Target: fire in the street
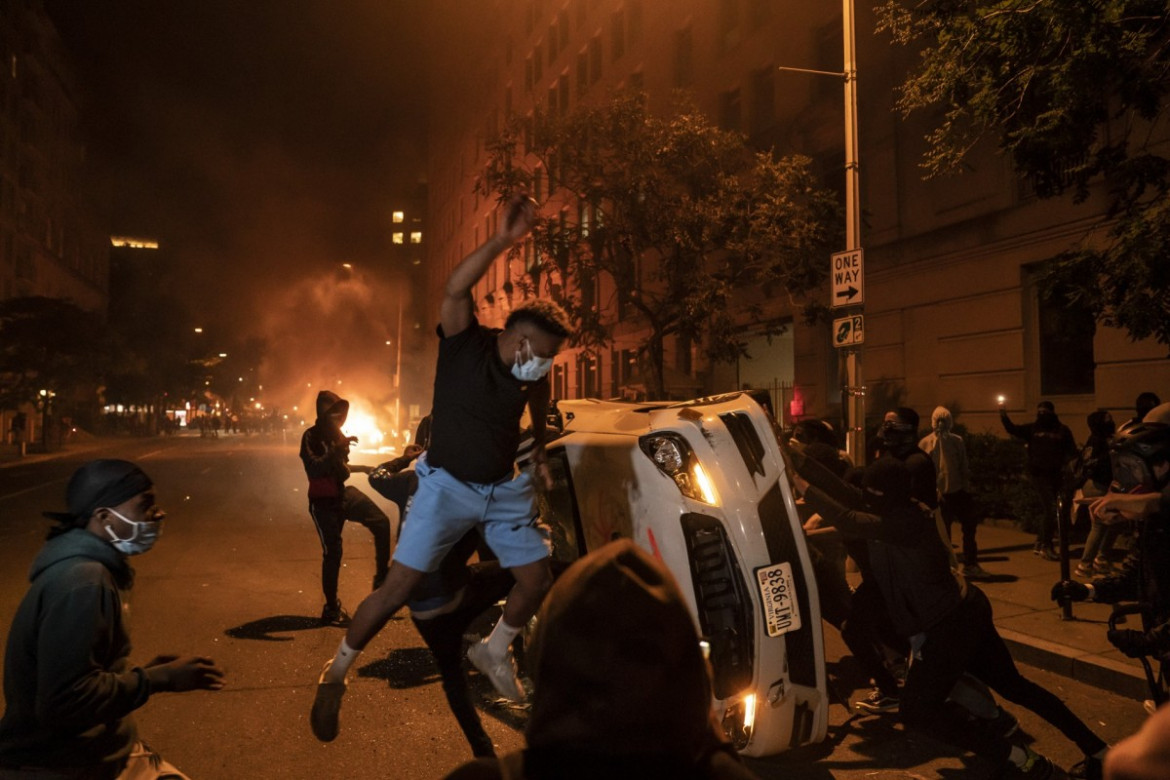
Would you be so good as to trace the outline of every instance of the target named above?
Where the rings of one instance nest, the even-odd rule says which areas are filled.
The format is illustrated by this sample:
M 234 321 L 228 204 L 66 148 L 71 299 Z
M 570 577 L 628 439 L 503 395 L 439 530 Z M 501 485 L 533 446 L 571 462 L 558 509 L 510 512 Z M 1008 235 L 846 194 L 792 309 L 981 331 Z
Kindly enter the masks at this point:
M 366 409 L 362 402 L 350 398 L 350 409 L 342 431 L 348 436 L 355 436 L 359 439 L 356 448 L 361 450 L 378 451 L 382 448 L 386 440 L 386 434 L 379 426 L 376 418 L 373 413 Z

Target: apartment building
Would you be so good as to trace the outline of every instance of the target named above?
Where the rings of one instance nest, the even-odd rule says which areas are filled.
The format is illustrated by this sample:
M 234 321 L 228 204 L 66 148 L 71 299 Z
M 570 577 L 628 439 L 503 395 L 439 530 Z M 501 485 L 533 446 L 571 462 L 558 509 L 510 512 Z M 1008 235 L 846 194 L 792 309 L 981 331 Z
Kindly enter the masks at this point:
M 1170 367 L 1165 348 L 1099 325 L 1066 301 L 1045 301 L 1036 290 L 1037 269 L 1044 260 L 1083 241 L 1105 206 L 1098 192 L 1084 204 L 1039 199 L 991 149 L 980 152 L 963 176 L 923 180 L 920 164 L 927 124 L 923 117 L 904 118 L 894 110 L 895 88 L 915 57 L 876 33 L 873 13 L 867 5 L 856 9 L 864 302 L 864 341 L 858 345 L 870 419 L 894 405 L 912 405 L 925 417 L 940 402 L 959 411 L 959 421 L 976 430 L 997 430 L 996 399 L 1000 394 L 1021 419 L 1042 399 L 1050 399 L 1080 438 L 1086 434 L 1084 415 L 1098 407 L 1114 409 L 1124 420 L 1139 390 L 1170 396 Z M 429 158 L 428 331 L 433 328 L 441 286 L 453 264 L 495 231 L 495 203 L 476 194 L 474 184 L 486 161 L 485 145 L 508 115 L 524 116 L 538 107 L 557 114 L 606 99 L 615 89 L 643 89 L 655 111 L 668 111 L 673 90 L 687 90 L 712 122 L 744 133 L 757 148 L 809 156 L 828 187 L 844 188 L 843 79 L 787 69 L 842 71 L 841 4 L 777 0 L 496 0 L 473 4 L 449 0 L 436 8 L 431 43 L 443 61 L 433 75 Z M 770 388 L 786 414 L 837 417 L 846 377 L 831 321 L 808 324 L 784 300 L 763 300 L 763 317 L 742 319 L 749 356 L 733 364 L 711 363 L 695 345 L 668 344 L 667 391 L 679 396 L 727 391 L 747 386 Z M 568 350 L 553 368 L 554 393 L 559 397 L 618 397 L 638 383 L 630 368 L 638 324 L 618 322 L 613 311 L 615 341 L 608 355 Z M 474 291 L 481 322 L 499 326 L 516 301 L 521 264 L 500 259 Z M 765 336 L 763 322 L 788 325 L 781 336 Z M 829 302 L 830 281 L 819 299 Z
M 78 126 L 76 92 L 68 57 L 40 0 L 15 0 L 5 3 L 0 17 L 0 299 L 34 295 L 67 299 L 88 310 L 104 310 L 107 304 L 109 242 L 82 196 L 79 177 L 85 154 Z

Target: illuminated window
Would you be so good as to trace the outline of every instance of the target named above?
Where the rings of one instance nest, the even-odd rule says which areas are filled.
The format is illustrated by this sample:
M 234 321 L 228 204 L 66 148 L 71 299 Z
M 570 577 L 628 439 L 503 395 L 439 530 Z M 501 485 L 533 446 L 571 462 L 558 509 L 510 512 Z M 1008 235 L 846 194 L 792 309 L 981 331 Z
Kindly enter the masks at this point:
M 398 224 L 404 221 L 404 211 L 394 211 L 392 217 L 393 223 Z
M 392 235 L 392 242 L 395 244 L 400 245 L 404 243 L 404 233 L 400 232 L 394 232 Z
M 422 241 L 422 231 L 412 231 L 410 234 L 410 244 L 420 244 Z

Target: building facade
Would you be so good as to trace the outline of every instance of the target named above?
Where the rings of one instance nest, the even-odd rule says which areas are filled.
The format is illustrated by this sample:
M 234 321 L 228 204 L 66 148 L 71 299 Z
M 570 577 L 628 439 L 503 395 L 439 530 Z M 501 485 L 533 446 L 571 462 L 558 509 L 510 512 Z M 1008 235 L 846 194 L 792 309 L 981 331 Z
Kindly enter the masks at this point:
M 1067 303 L 1039 297 L 1034 279 L 1043 261 L 1088 239 L 1105 206 L 1099 192 L 1084 203 L 1038 199 L 1004 159 L 987 150 L 961 176 L 924 181 L 920 166 L 927 126 L 919 117 L 904 118 L 894 110 L 895 89 L 915 57 L 876 33 L 871 9 L 858 7 L 856 18 L 862 222 L 861 242 L 865 255 L 864 341 L 859 349 L 870 421 L 895 404 L 915 407 L 926 420 L 936 405 L 945 403 L 972 430 L 998 430 L 997 395 L 1018 418 L 1030 417 L 1039 399 L 1050 399 L 1080 439 L 1086 435 L 1085 415 L 1102 406 L 1126 420 L 1138 391 L 1151 390 L 1170 397 L 1170 365 L 1165 348 L 1099 325 Z M 784 0 L 501 0 L 472 4 L 453 1 L 437 4 L 431 44 L 445 59 L 433 76 L 429 161 L 428 332 L 433 328 L 443 281 L 456 262 L 495 231 L 496 204 L 474 192 L 487 157 L 485 145 L 508 116 L 540 110 L 563 113 L 629 88 L 645 91 L 654 110 L 667 111 L 674 90 L 687 90 L 712 122 L 744 133 L 754 147 L 811 157 L 826 186 L 844 188 L 843 79 L 780 68 L 841 72 L 843 59 L 841 5 Z M 784 300 L 764 300 L 762 320 L 787 322 L 784 334 L 768 336 L 745 315 L 743 339 L 751 356 L 733 364 L 711 363 L 693 345 L 668 345 L 667 391 L 679 396 L 750 387 L 768 387 L 786 414 L 839 417 L 845 376 L 831 321 L 807 324 Z M 608 356 L 569 350 L 553 367 L 554 394 L 560 397 L 620 397 L 637 381 L 631 374 L 632 324 L 615 321 L 614 342 Z M 523 264 L 502 258 L 474 291 L 481 321 L 498 326 L 516 302 L 513 281 Z M 819 300 L 829 303 L 829 280 Z
M 79 132 L 76 94 L 68 58 L 57 33 L 39 0 L 5 0 L 0 18 L 0 299 L 34 295 L 68 299 L 86 310 L 105 310 L 108 279 L 108 236 L 100 228 L 81 191 L 80 180 L 85 151 Z
M 39 296 L 68 300 L 85 310 L 105 313 L 108 303 L 109 241 L 82 192 L 81 175 L 85 152 L 78 124 L 78 107 L 70 62 L 57 32 L 39 0 L 1 0 L 0 5 L 0 301 L 18 297 Z M 29 403 L 20 409 L 0 409 L 0 440 L 15 447 L 42 439 L 38 409 Z

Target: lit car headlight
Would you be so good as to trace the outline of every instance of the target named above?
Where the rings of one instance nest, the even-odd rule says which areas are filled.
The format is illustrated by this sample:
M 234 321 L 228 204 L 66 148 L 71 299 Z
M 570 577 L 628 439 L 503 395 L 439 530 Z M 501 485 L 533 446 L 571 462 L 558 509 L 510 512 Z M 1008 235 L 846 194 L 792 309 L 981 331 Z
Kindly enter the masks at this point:
M 753 732 L 756 713 L 757 697 L 755 693 L 748 693 L 728 703 L 723 715 L 721 724 L 725 734 L 737 750 L 745 749 L 750 740 Z
M 656 433 L 641 437 L 639 441 L 642 450 L 656 465 L 663 473 L 672 478 L 683 495 L 710 505 L 717 505 L 719 501 L 717 492 L 710 477 L 683 437 L 673 433 Z

